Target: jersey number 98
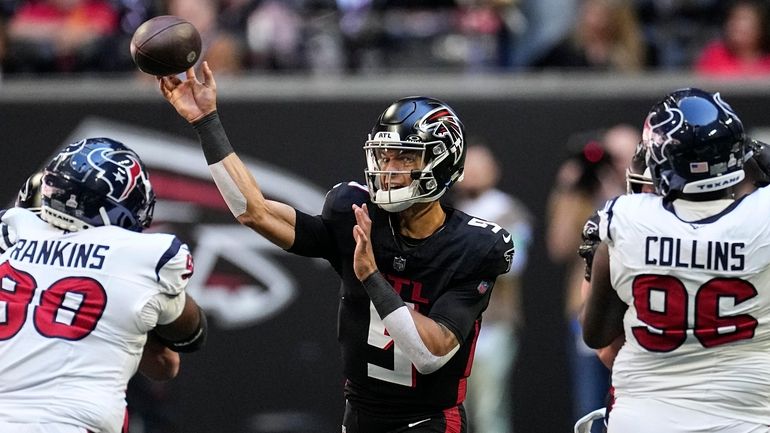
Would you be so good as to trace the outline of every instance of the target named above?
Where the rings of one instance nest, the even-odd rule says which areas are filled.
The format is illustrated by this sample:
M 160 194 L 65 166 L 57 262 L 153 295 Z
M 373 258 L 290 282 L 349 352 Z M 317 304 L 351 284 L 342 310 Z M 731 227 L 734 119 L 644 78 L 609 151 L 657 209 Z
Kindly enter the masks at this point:
M 99 282 L 91 278 L 79 277 L 66 277 L 55 282 L 47 289 L 41 292 L 39 304 L 34 307 L 33 320 L 35 328 L 41 335 L 51 338 L 60 338 L 68 340 L 79 340 L 89 335 L 94 329 L 106 306 L 106 292 Z M 37 284 L 34 278 L 28 273 L 14 268 L 6 261 L 0 267 L 0 340 L 8 340 L 18 333 L 26 321 L 28 306 L 33 300 Z

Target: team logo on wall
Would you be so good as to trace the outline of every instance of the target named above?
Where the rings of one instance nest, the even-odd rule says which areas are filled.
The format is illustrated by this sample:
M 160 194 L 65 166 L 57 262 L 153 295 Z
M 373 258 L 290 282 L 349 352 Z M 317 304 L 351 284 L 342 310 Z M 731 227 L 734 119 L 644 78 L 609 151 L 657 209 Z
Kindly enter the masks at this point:
M 150 174 L 150 181 L 157 196 L 153 226 L 147 231 L 174 233 L 191 246 L 196 268 L 187 290 L 206 311 L 216 317 L 219 327 L 233 329 L 251 326 L 269 318 L 286 308 L 296 296 L 297 281 L 284 265 L 288 255 L 279 248 L 236 222 L 214 184 L 198 143 L 128 124 L 94 118 L 83 120 L 64 143 L 71 143 L 86 137 L 106 136 L 124 143 L 139 154 Z M 318 213 L 322 207 L 325 192 L 298 176 L 242 156 L 243 161 L 260 182 L 260 186 L 266 196 L 282 201 L 310 214 Z M 319 269 L 325 269 L 324 262 L 318 260 Z M 131 173 L 129 164 L 125 173 Z

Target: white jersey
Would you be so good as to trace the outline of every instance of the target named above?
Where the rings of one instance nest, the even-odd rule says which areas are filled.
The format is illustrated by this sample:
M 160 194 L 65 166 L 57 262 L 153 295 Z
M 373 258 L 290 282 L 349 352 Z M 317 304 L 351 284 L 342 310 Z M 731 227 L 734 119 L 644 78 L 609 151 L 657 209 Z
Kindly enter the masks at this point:
M 13 245 L 0 256 L 0 422 L 72 424 L 97 432 L 120 432 L 125 414 L 125 391 L 128 381 L 137 370 L 148 332 L 158 324 L 168 324 L 180 316 L 184 303 L 184 289 L 192 272 L 192 260 L 187 246 L 170 234 L 142 234 L 115 227 L 101 227 L 70 233 L 55 229 L 25 209 L 10 209 L 1 217 L 13 236 Z
M 624 396 L 659 399 L 675 405 L 744 421 L 770 425 L 770 226 L 766 218 L 770 209 L 770 189 L 763 188 L 745 197 L 714 216 L 695 222 L 684 222 L 657 196 L 648 193 L 622 196 L 608 203 L 601 214 L 600 235 L 609 246 L 611 282 L 618 295 L 628 306 L 624 319 L 626 342 L 614 363 L 612 381 L 618 400 Z

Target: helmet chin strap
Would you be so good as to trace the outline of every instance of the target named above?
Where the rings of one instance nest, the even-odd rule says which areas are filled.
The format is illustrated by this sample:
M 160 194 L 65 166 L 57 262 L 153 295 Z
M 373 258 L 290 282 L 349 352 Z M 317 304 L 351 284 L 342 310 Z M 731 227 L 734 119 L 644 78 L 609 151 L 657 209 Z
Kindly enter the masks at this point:
M 715 177 L 692 182 L 685 184 L 682 190 L 683 193 L 701 193 L 721 190 L 736 185 L 744 179 L 745 175 L 744 169 L 729 173 Z
M 65 213 L 53 209 L 47 206 L 42 206 L 41 211 L 40 218 L 55 227 L 72 232 L 78 231 L 82 229 L 87 229 L 92 227 L 88 224 Z
M 111 224 L 109 217 L 106 210 L 105 209 L 102 205 L 99 209 L 99 213 L 102 219 L 103 225 L 106 226 L 110 226 Z
M 392 190 L 378 190 L 375 195 L 374 201 L 377 205 L 388 212 L 400 212 L 410 207 L 415 203 L 414 199 L 417 195 L 419 186 L 419 182 L 413 182 L 408 186 Z

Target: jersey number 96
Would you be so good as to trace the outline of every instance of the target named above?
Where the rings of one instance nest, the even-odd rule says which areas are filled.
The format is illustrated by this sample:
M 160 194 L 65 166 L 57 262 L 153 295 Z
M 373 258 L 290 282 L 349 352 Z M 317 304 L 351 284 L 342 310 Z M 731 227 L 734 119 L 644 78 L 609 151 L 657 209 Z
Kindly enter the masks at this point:
M 757 292 L 753 285 L 743 280 L 734 278 L 715 278 L 706 282 L 698 288 L 695 296 L 692 321 L 688 317 L 688 293 L 683 283 L 675 277 L 666 275 L 642 275 L 636 277 L 632 286 L 634 301 L 638 319 L 649 326 L 637 326 L 632 328 L 633 335 L 641 346 L 647 350 L 655 352 L 670 352 L 683 345 L 687 337 L 688 323 L 693 323 L 694 335 L 703 347 L 708 348 L 740 340 L 753 338 L 758 321 L 749 314 L 723 315 L 724 304 L 729 304 L 730 299 L 735 306 L 756 296 Z

